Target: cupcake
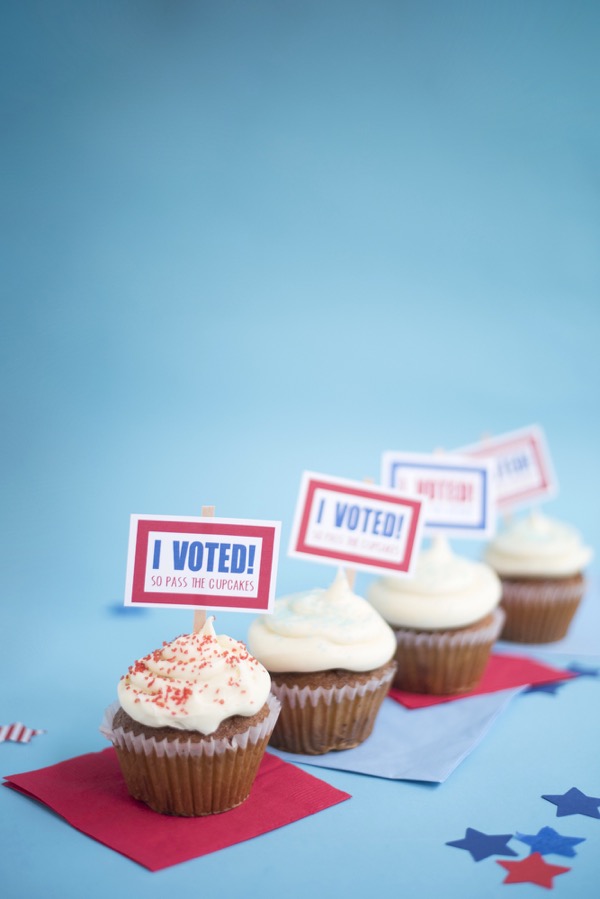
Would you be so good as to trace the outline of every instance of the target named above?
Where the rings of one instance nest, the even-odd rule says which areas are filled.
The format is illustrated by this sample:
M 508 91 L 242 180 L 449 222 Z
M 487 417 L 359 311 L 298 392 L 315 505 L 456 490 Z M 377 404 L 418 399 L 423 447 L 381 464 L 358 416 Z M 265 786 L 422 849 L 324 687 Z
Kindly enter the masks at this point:
M 523 643 L 548 643 L 562 639 L 566 634 L 585 590 L 585 580 L 582 572 L 592 557 L 591 549 L 583 545 L 579 533 L 570 526 L 545 516 L 539 512 L 532 512 L 526 517 L 514 520 L 487 546 L 485 559 L 499 575 L 502 583 L 502 606 L 507 616 L 500 639 Z
M 200 816 L 222 812 L 238 806 L 248 797 L 279 711 L 279 704 L 270 692 L 270 678 L 265 668 L 250 655 L 243 644 L 227 636 L 216 636 L 210 617 L 200 632 L 181 636 L 135 662 L 121 679 L 118 688 L 118 701 L 107 711 L 101 730 L 113 743 L 129 793 L 159 813 L 184 816 Z
M 390 687 L 395 668 L 393 660 L 395 642 L 393 633 L 380 616 L 365 600 L 353 593 L 344 574 L 340 571 L 329 589 L 317 589 L 276 600 L 273 613 L 254 620 L 249 630 L 248 645 L 251 651 L 268 669 L 272 682 L 272 691 L 281 703 L 281 712 L 270 740 L 272 746 L 289 752 L 313 755 L 356 747 L 370 735 L 379 709 Z
M 413 577 L 403 579 L 387 577 L 375 581 L 369 588 L 367 598 L 393 629 L 397 643 L 396 655 L 397 669 L 393 684 L 394 688 L 412 692 L 434 694 L 455 694 L 469 691 L 476 687 L 484 672 L 492 645 L 499 635 L 504 618 L 499 606 L 501 588 L 499 578 L 489 566 L 454 555 L 445 539 L 436 536 L 430 548 L 421 552 Z

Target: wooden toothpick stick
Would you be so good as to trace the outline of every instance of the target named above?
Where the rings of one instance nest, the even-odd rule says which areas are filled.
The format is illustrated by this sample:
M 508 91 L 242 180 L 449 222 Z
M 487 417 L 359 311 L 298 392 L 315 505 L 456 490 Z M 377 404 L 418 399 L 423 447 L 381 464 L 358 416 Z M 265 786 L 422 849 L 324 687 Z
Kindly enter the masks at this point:
M 206 611 L 202 609 L 199 609 L 194 611 L 193 629 L 194 633 L 198 633 L 202 628 L 206 621 Z M 215 511 L 215 505 L 206 505 L 202 507 L 201 513 L 202 517 L 214 517 Z
M 352 567 L 347 567 L 345 570 L 346 579 L 351 590 L 353 590 L 356 579 L 356 569 Z M 369 484 L 374 484 L 376 480 L 372 477 L 367 477 L 363 479 L 364 483 Z

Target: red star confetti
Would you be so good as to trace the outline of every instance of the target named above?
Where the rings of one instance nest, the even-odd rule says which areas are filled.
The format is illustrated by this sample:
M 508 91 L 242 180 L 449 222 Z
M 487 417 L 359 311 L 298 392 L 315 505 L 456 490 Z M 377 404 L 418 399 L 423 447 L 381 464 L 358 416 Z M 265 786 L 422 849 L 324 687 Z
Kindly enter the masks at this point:
M 41 729 L 34 729 L 26 727 L 23 723 L 18 722 L 8 725 L 0 725 L 0 743 L 7 741 L 22 743 L 29 743 L 32 737 L 46 732 Z
M 547 863 L 539 852 L 535 852 L 520 861 L 503 861 L 497 860 L 497 864 L 509 871 L 502 884 L 531 883 L 550 889 L 554 887 L 553 878 L 571 870 L 570 868 Z

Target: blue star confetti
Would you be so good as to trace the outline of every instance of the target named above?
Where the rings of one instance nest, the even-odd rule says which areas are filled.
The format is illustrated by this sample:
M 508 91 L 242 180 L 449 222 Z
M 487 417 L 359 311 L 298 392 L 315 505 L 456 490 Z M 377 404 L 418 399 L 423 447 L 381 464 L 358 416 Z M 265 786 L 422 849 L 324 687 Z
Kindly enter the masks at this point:
M 585 838 L 581 838 L 565 836 L 560 834 L 551 827 L 543 827 L 534 835 L 516 833 L 515 838 L 529 846 L 532 853 L 537 852 L 542 855 L 551 854 L 555 854 L 567 857 L 573 857 L 577 854 L 573 847 L 578 844 L 585 841 Z
M 600 677 L 600 669 L 596 668 L 592 668 L 581 665 L 577 663 L 573 663 L 568 665 L 566 670 L 570 671 L 578 676 L 591 677 Z
M 564 794 L 554 794 L 544 795 L 541 797 L 557 806 L 557 817 L 579 814 L 595 818 L 600 818 L 600 798 L 588 796 L 582 792 L 577 788 L 573 787 Z
M 467 850 L 471 855 L 473 859 L 477 862 L 494 855 L 517 856 L 518 853 L 513 850 L 506 845 L 508 841 L 512 838 L 513 834 L 493 835 L 489 835 L 472 828 L 467 828 L 464 839 L 447 842 L 446 845 L 453 847 Z
M 530 686 L 522 692 L 525 694 L 534 693 L 544 693 L 554 695 L 565 685 L 565 682 L 559 682 L 555 682 L 538 684 Z
M 145 607 L 136 607 L 126 606 L 122 603 L 117 602 L 107 606 L 108 613 L 115 616 L 127 616 L 132 618 L 136 616 L 145 615 L 150 611 Z

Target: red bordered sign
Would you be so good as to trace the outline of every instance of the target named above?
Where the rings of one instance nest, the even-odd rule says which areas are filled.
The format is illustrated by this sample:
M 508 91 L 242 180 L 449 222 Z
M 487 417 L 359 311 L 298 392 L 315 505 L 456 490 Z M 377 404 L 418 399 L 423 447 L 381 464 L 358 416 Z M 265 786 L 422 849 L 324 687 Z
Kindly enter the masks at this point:
M 274 601 L 281 522 L 230 519 L 211 517 L 187 517 L 132 515 L 131 519 L 125 600 L 125 606 L 167 606 L 173 608 L 187 608 L 261 612 L 269 612 Z
M 493 459 L 495 467 L 496 493 L 496 500 L 498 507 L 504 510 L 530 504 L 535 501 L 552 499 L 558 493 L 558 486 L 544 432 L 540 426 L 533 425 L 524 428 L 486 439 L 477 444 L 462 448 L 459 452 L 475 457 Z
M 357 569 L 401 575 L 411 575 L 422 535 L 422 501 L 417 497 L 402 496 L 398 492 L 373 485 L 304 471 L 297 501 L 288 555 L 293 556 L 309 557 L 314 561 L 326 564 L 341 563 Z

